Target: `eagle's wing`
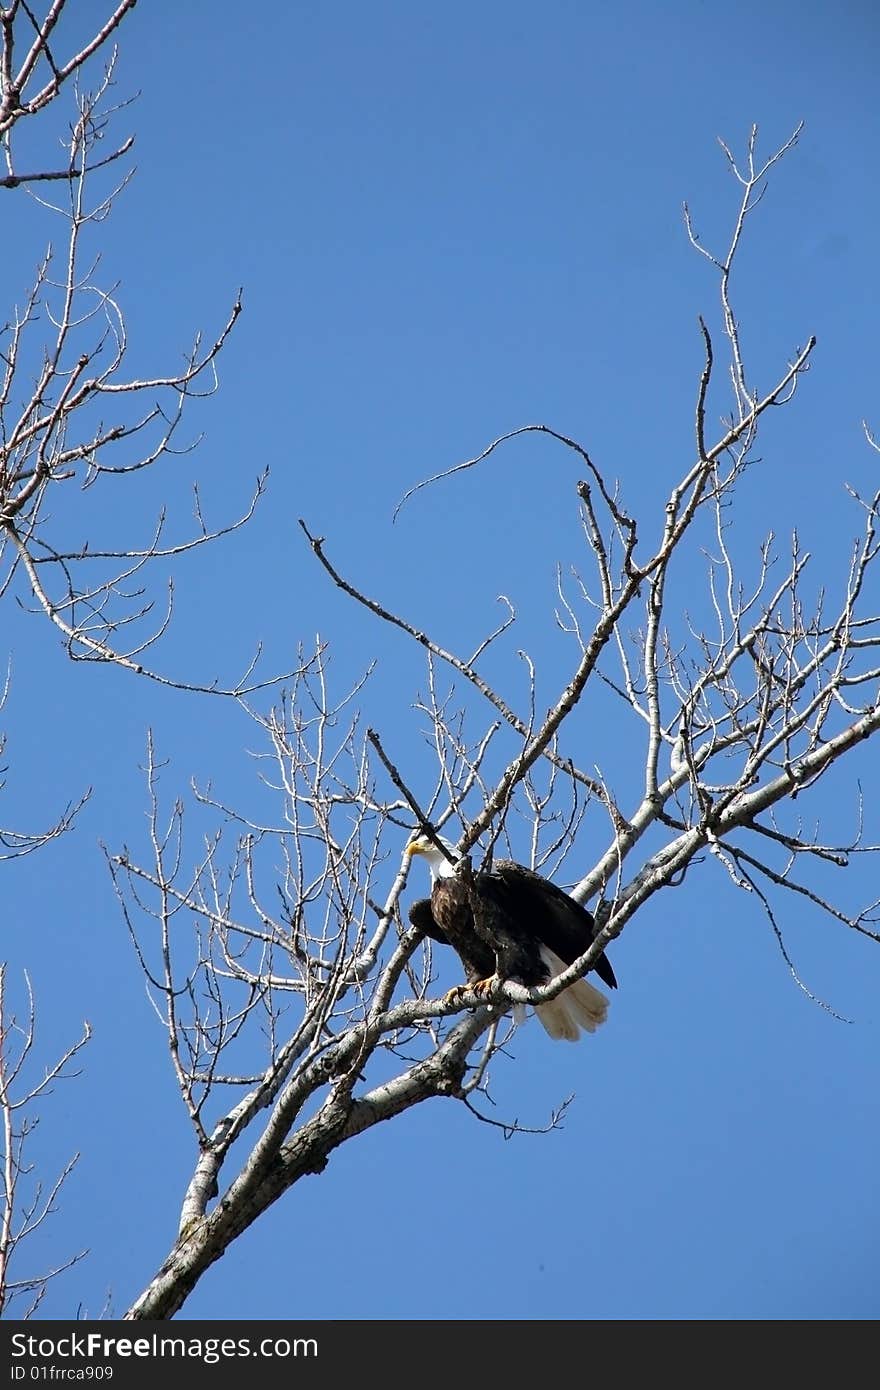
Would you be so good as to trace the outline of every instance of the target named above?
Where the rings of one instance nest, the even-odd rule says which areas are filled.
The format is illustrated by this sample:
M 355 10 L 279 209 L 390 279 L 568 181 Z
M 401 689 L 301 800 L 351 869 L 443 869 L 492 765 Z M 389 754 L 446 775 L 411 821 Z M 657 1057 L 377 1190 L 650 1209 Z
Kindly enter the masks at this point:
M 414 902 L 409 906 L 408 914 L 411 925 L 415 927 L 433 940 L 444 945 L 450 945 L 448 938 L 441 928 L 437 925 L 432 912 L 430 899 L 425 898 Z
M 545 944 L 566 964 L 570 964 L 586 951 L 592 943 L 596 930 L 592 914 L 551 881 L 513 861 L 501 860 L 494 863 L 491 873 L 503 887 L 503 895 L 509 913 L 515 903 L 516 916 L 531 926 L 533 933 L 540 925 L 540 935 Z M 603 951 L 593 968 L 600 979 L 612 989 L 618 985 L 611 964 Z

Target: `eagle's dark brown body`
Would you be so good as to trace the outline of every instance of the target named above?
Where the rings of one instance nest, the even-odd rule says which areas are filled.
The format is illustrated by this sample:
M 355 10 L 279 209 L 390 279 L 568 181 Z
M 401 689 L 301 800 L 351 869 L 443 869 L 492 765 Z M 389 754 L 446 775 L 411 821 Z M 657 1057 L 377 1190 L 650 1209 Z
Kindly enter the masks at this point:
M 410 921 L 432 939 L 455 949 L 461 960 L 468 983 L 472 984 L 492 976 L 495 971 L 496 959 L 492 948 L 475 929 L 475 917 L 473 907 L 474 879 L 464 865 L 461 871 L 452 876 L 436 880 L 430 899 L 422 899 L 412 904 L 409 910 Z

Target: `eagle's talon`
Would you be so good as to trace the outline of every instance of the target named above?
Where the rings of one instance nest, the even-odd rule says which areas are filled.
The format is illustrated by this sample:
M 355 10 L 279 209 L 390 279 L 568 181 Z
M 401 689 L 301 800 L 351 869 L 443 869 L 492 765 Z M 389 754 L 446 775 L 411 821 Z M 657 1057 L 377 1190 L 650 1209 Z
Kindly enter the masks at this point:
M 476 982 L 471 987 L 474 993 L 480 997 L 488 1000 L 494 992 L 499 983 L 498 976 L 492 976 Z
M 454 987 L 447 992 L 443 1000 L 444 1005 L 449 1006 L 458 1006 L 461 1002 L 462 997 L 467 993 L 470 987 L 466 984 L 462 984 Z
M 472 992 L 482 999 L 488 999 L 499 982 L 497 976 L 493 976 L 471 983 L 466 983 L 455 986 L 444 996 L 444 1004 L 448 1006 L 456 1006 L 460 1005 L 464 996 Z

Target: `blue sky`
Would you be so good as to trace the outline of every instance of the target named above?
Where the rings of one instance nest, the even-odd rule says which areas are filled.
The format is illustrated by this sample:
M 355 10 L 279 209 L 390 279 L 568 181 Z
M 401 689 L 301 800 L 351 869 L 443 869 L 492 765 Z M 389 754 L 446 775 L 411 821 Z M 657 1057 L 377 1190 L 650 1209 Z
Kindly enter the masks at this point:
M 579 559 L 572 458 L 537 440 L 520 441 L 467 475 L 417 495 L 392 527 L 392 509 L 411 483 L 476 453 L 503 431 L 540 420 L 580 440 L 654 530 L 657 506 L 692 455 L 701 311 L 718 327 L 715 283 L 683 233 L 683 199 L 708 246 L 728 235 L 737 195 L 716 137 L 740 152 L 755 121 L 766 153 L 806 122 L 751 226 L 735 284 L 745 346 L 765 386 L 813 332 L 819 348 L 794 404 L 770 419 L 744 493 L 735 544 L 797 526 L 821 583 L 839 589 L 858 522 L 842 484 L 872 486 L 875 470 L 859 422 L 876 416 L 877 18 L 871 6 L 674 4 L 289 5 L 266 10 L 196 0 L 182 7 L 138 7 L 121 29 L 120 93 L 142 92 L 120 125 L 137 133 L 137 175 L 102 234 L 107 277 L 120 277 L 134 361 L 146 372 L 177 358 L 198 326 L 213 334 L 241 284 L 246 311 L 221 361 L 222 391 L 192 415 L 202 447 L 146 479 L 89 495 L 89 535 L 142 534 L 162 496 L 181 505 L 198 477 L 209 518 L 241 509 L 257 474 L 270 465 L 270 495 L 249 528 L 177 567 L 177 620 L 155 663 L 189 680 L 234 677 L 262 640 L 267 668 L 283 670 L 318 631 L 329 640 L 340 689 L 378 657 L 363 712 L 404 754 L 422 793 L 431 773 L 419 760 L 413 702 L 423 669 L 405 641 L 353 607 L 320 573 L 296 524 L 302 515 L 356 582 L 466 654 L 496 617 L 500 591 L 518 604 L 525 644 L 553 680 L 568 667 L 552 625 L 556 561 Z M 792 984 L 767 923 L 711 864 L 680 889 L 653 900 L 612 951 L 620 983 L 607 1028 L 575 1049 L 552 1043 L 531 1023 L 496 1078 L 497 1114 L 540 1126 L 563 1096 L 576 1095 L 560 1133 L 504 1139 L 451 1103 L 433 1102 L 343 1147 L 320 1178 L 305 1179 L 207 1273 L 183 1311 L 190 1318 L 836 1319 L 877 1317 L 878 949 L 794 903 L 783 905 L 786 938 L 807 982 L 853 1024 L 838 1023 Z M 72 836 L 4 870 L 4 933 L 13 986 L 26 965 L 38 996 L 41 1054 L 50 1059 L 88 1016 L 96 1032 L 78 1078 L 47 1102 L 32 1154 L 48 1170 L 82 1151 L 61 1212 L 24 1258 L 39 1265 L 88 1245 L 90 1258 L 49 1290 L 42 1317 L 124 1311 L 167 1254 L 194 1151 L 166 1052 L 113 899 L 98 843 L 145 849 L 145 729 L 154 728 L 169 798 L 210 779 L 225 800 L 258 805 L 252 724 L 227 704 L 158 690 L 122 674 L 69 664 L 45 622 L 5 603 L 3 631 L 13 670 L 2 822 L 34 825 L 91 784 L 95 791 Z M 830 837 L 853 832 L 855 772 L 866 790 L 867 839 L 880 841 L 872 788 L 878 757 L 869 745 L 812 799 Z M 599 763 L 626 805 L 639 795 L 638 753 L 620 716 L 599 708 L 582 761 Z M 16 275 L 47 237 L 20 198 L 3 197 Z M 876 872 L 866 859 L 841 876 L 838 893 L 849 906 L 876 896 Z M 605 847 L 586 827 L 583 868 Z M 513 654 L 498 676 L 522 690 Z M 21 293 L 10 268 L 3 305 Z M 426 889 L 416 867 L 406 898 Z

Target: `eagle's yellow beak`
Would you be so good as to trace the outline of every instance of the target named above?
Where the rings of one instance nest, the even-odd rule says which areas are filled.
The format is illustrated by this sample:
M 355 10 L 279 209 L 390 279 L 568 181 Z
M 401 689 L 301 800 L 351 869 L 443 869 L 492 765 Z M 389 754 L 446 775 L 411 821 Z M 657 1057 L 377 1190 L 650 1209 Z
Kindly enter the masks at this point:
M 424 854 L 425 850 L 424 845 L 417 839 L 413 839 L 406 847 L 405 854 L 408 858 L 414 855 Z

